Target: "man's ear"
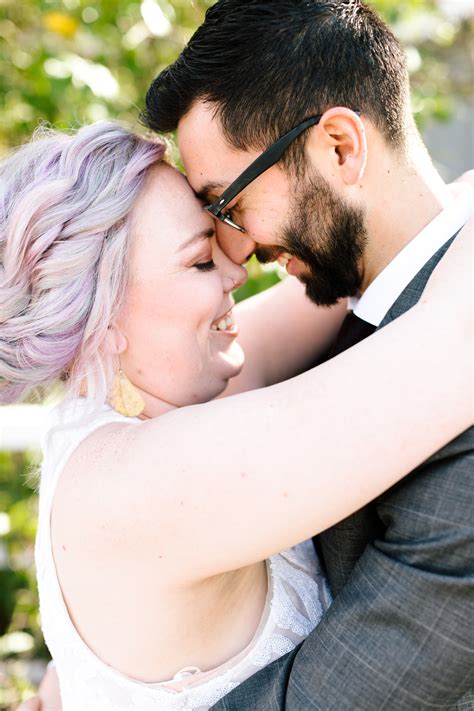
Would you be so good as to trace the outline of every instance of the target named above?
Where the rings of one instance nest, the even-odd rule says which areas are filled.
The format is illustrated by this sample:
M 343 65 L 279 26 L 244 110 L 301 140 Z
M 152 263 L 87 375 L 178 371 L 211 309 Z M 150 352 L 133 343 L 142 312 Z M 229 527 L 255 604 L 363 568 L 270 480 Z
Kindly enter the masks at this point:
M 106 347 L 110 355 L 120 355 L 127 349 L 128 343 L 127 339 L 119 328 L 116 324 L 111 324 L 108 328 L 106 339 Z
M 331 170 L 332 174 L 338 174 L 346 185 L 355 185 L 361 180 L 365 169 L 367 158 L 367 143 L 364 125 L 358 114 L 346 107 L 334 107 L 324 113 L 318 125 L 314 127 L 308 142 L 309 155 L 313 154 L 315 166 L 323 159 L 327 168 Z

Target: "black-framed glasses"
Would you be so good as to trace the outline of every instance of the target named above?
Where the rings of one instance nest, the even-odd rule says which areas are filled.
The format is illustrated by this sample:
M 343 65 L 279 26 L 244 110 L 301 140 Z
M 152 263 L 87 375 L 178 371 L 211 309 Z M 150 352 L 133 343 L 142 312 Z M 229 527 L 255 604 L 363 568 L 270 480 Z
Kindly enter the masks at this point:
M 278 162 L 292 142 L 309 127 L 316 125 L 320 122 L 322 115 L 318 115 L 308 118 L 300 124 L 286 133 L 267 149 L 238 176 L 214 203 L 208 205 L 203 208 L 207 211 L 215 218 L 241 232 L 245 232 L 244 228 L 233 221 L 229 214 L 223 211 L 230 202 L 252 182 L 267 170 Z M 358 115 L 360 115 L 360 111 L 353 111 Z
M 204 208 L 207 211 L 215 218 L 241 232 L 245 232 L 244 228 L 233 221 L 228 213 L 223 212 L 226 206 L 241 192 L 252 182 L 267 170 L 278 162 L 292 142 L 302 133 L 308 128 L 319 123 L 323 115 L 318 115 L 309 118 L 282 136 L 267 149 L 244 170 L 230 185 L 222 194 L 218 200 Z

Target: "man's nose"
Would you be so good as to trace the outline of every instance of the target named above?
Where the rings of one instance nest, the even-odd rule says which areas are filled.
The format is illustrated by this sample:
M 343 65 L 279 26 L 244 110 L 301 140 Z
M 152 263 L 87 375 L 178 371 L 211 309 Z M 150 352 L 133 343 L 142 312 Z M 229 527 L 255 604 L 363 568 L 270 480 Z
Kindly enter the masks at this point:
M 256 248 L 256 242 L 246 233 L 242 233 L 234 228 L 222 223 L 217 223 L 216 230 L 217 240 L 220 247 L 229 259 L 238 264 L 244 264 L 252 255 Z

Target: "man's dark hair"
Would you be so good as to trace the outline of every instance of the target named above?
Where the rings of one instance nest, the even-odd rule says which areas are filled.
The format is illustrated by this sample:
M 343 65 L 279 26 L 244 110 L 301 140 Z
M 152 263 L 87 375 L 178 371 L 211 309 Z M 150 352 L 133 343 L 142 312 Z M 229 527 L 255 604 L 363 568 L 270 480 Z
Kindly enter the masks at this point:
M 239 149 L 263 149 L 283 134 L 307 118 L 335 106 L 345 106 L 366 115 L 383 134 L 388 143 L 398 147 L 404 143 L 407 104 L 409 95 L 408 80 L 403 51 L 393 34 L 374 11 L 358 0 L 220 0 L 206 12 L 205 20 L 175 62 L 159 74 L 148 90 L 143 118 L 147 126 L 158 132 L 172 132 L 198 99 L 216 106 L 228 143 Z M 300 159 L 305 134 L 286 155 L 287 166 Z

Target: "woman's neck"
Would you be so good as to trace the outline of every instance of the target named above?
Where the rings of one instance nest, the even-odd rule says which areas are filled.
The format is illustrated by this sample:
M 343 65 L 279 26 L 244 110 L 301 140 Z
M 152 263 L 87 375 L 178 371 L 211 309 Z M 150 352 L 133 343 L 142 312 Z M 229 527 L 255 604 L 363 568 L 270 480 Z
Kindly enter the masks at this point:
M 142 397 L 145 403 L 145 407 L 141 415 L 137 419 L 146 420 L 158 417 L 178 408 L 176 406 L 152 395 L 138 388 L 136 389 Z

